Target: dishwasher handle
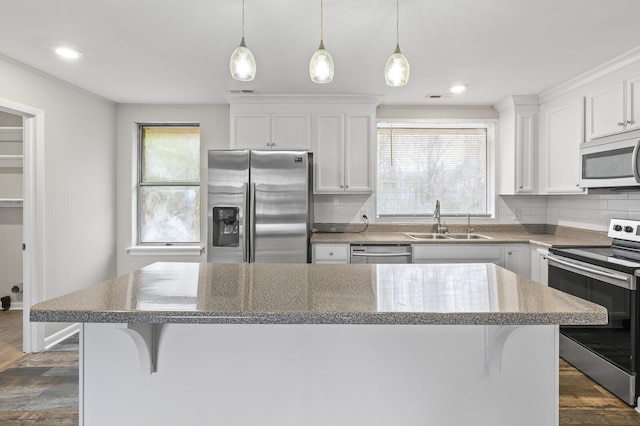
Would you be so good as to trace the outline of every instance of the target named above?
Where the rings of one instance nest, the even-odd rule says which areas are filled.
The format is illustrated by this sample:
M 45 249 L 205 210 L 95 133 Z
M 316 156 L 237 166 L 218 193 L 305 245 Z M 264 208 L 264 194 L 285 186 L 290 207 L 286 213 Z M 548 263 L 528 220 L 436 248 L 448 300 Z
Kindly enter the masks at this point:
M 411 256 L 411 252 L 403 253 L 376 253 L 356 252 L 352 252 L 352 256 L 371 257 L 406 257 Z

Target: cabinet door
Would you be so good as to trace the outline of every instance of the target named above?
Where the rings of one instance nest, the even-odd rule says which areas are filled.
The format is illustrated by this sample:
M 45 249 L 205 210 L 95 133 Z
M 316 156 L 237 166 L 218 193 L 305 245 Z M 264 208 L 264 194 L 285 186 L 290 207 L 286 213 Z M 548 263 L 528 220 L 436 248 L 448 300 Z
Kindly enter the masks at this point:
M 587 97 L 586 110 L 587 114 L 586 121 L 586 136 L 588 140 L 624 131 L 623 123 L 625 119 L 624 114 L 624 87 L 622 83 L 617 84 L 591 92 Z
M 314 155 L 315 167 L 314 166 L 315 180 L 314 178 L 315 193 L 344 193 L 344 158 L 343 154 L 344 148 L 344 114 L 322 114 L 317 116 L 317 126 L 316 147 Z
M 505 245 L 504 252 L 505 253 L 504 260 L 504 267 L 509 270 L 519 275 L 526 277 L 530 277 L 530 253 L 528 245 Z
M 531 113 L 517 113 L 516 119 L 516 193 L 534 193 L 534 149 L 536 138 L 537 114 Z
M 311 131 L 311 114 L 274 114 L 272 117 L 272 133 L 271 142 L 274 144 L 270 147 L 275 150 L 311 150 L 312 146 Z
M 268 114 L 252 114 L 250 115 L 235 115 L 232 117 L 231 140 L 231 148 L 256 149 L 269 149 L 271 141 L 271 116 Z
M 626 119 L 627 121 L 626 130 L 632 130 L 640 128 L 640 75 L 628 80 L 626 84 Z
M 371 193 L 373 190 L 372 155 L 372 119 L 371 115 L 356 115 L 346 114 L 346 136 L 344 156 L 345 191 L 349 192 L 364 193 Z
M 546 141 L 547 155 L 546 162 L 548 167 L 547 174 L 547 187 L 545 193 L 580 193 L 585 191 L 579 187 L 580 161 L 580 145 L 583 139 L 583 106 L 581 98 L 546 111 Z

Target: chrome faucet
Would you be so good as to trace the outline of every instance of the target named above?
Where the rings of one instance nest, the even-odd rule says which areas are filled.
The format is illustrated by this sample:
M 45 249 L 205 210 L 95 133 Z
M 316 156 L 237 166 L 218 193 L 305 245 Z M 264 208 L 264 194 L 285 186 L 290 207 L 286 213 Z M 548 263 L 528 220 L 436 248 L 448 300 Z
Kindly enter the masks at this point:
M 436 231 L 438 234 L 442 233 L 440 209 L 440 203 L 438 199 L 436 202 L 434 213 L 434 218 L 436 218 L 437 227 Z

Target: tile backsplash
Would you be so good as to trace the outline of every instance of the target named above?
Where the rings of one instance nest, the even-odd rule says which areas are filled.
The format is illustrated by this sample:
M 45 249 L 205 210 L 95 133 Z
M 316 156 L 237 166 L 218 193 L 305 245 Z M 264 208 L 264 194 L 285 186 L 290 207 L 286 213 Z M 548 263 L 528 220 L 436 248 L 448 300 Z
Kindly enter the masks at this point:
M 504 224 L 544 224 L 557 225 L 602 231 L 606 231 L 611 218 L 624 218 L 640 220 L 640 192 L 621 192 L 601 191 L 597 193 L 569 195 L 523 195 L 498 197 L 496 221 L 490 222 Z M 365 211 L 372 222 L 376 221 L 374 214 L 374 195 L 315 195 L 315 223 L 360 223 L 361 212 Z

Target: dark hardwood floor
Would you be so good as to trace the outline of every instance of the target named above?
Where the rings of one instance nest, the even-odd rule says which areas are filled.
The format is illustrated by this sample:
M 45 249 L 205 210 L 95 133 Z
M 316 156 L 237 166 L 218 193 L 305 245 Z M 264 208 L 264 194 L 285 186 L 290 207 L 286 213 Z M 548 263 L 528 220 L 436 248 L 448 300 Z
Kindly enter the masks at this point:
M 11 366 L 0 372 L 0 426 L 29 426 L 33 425 L 70 426 L 78 425 L 78 335 L 68 339 L 45 352 L 24 356 L 20 353 Z M 560 403 L 559 422 L 560 426 L 579 425 L 587 426 L 596 425 L 627 426 L 640 425 L 640 414 L 561 359 L 559 384 Z M 0 348 L 4 343 L 5 335 L 0 333 Z M 0 365 L 4 362 L 0 356 Z M 0 316 L 0 321 L 7 317 Z

